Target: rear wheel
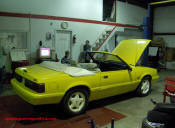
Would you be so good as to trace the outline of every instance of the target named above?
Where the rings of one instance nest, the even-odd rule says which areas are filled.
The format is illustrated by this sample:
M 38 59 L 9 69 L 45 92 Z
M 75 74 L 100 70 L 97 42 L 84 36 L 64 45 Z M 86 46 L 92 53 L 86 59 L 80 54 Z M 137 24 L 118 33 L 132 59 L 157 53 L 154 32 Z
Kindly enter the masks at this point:
M 79 88 L 71 90 L 65 95 L 65 96 L 62 103 L 62 106 L 65 112 L 69 115 L 77 115 L 83 113 L 85 111 L 88 104 L 88 92 L 84 89 L 77 89 Z
M 150 93 L 151 89 L 151 81 L 149 77 L 144 77 L 141 82 L 138 88 L 137 87 L 137 91 L 136 91 L 138 95 L 142 97 L 145 96 L 146 96 Z

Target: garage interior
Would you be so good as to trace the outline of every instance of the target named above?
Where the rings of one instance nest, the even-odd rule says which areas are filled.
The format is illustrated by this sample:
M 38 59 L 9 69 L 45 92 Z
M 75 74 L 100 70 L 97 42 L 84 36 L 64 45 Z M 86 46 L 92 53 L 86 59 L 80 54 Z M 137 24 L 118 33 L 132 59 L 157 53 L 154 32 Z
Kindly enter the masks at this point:
M 152 99 L 157 102 L 163 102 L 163 94 L 165 86 L 165 82 L 166 78 L 174 78 L 175 64 L 175 27 L 175 16 L 173 12 L 175 12 L 175 0 L 98 0 L 38 0 L 32 0 L 28 1 L 22 0 L 1 0 L 0 3 L 0 118 L 0 128 L 52 128 L 50 127 L 67 128 L 71 127 L 80 128 L 95 128 L 95 126 L 102 128 L 112 128 L 111 122 L 114 118 L 114 128 L 142 128 L 142 121 L 147 115 L 148 111 L 152 110 L 155 106 L 150 100 Z M 98 51 L 111 52 L 119 45 L 121 41 L 129 39 L 149 39 L 151 42 L 143 53 L 142 66 L 149 67 L 157 69 L 159 77 L 157 81 L 151 88 L 151 93 L 145 97 L 138 97 L 135 93 L 135 91 L 90 102 L 85 113 L 71 117 L 67 117 L 61 110 L 59 104 L 34 106 L 26 102 L 19 97 L 14 90 L 11 84 L 11 79 L 14 78 L 16 68 L 38 64 L 45 61 L 58 62 L 62 62 L 62 58 L 65 56 L 65 52 L 69 51 L 69 57 L 77 63 L 83 63 L 87 60 L 83 57 L 84 45 L 88 39 L 92 51 Z M 35 121 L 17 120 L 7 120 L 11 117 L 18 118 L 34 118 L 43 117 L 54 118 L 54 120 L 39 120 Z M 41 49 L 50 51 L 48 57 L 42 56 Z M 93 120 L 96 125 L 93 127 Z M 170 102 L 168 97 L 166 102 Z

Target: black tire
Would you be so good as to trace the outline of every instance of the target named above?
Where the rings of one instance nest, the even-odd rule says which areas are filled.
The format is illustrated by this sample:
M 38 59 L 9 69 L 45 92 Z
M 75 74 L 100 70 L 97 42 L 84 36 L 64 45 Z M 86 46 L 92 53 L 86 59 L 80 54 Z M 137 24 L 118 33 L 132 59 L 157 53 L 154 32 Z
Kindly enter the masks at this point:
M 149 94 L 151 91 L 151 81 L 150 77 L 147 77 L 147 76 L 143 78 L 138 87 L 136 91 L 137 95 L 141 97 L 143 97 L 149 95 Z M 146 87 L 144 91 L 143 88 L 145 82 L 148 82 L 150 84 L 146 86 L 148 87 L 147 88 Z
M 78 115 L 85 112 L 86 109 L 88 105 L 88 99 L 89 95 L 87 91 L 84 89 L 80 88 L 76 88 L 74 89 L 73 89 L 67 92 L 62 101 L 62 107 L 65 113 L 66 113 L 70 116 Z M 81 98 L 85 100 L 81 102 L 81 101 L 71 101 L 70 97 L 71 99 L 71 96 L 73 100 L 74 95 L 79 95 L 79 98 Z M 82 105 L 79 110 L 76 110 L 76 106 L 77 107 L 75 104 L 80 104 L 78 105 Z M 69 104 L 73 104 L 73 102 L 75 103 L 73 106 L 75 107 L 70 108 L 71 105 Z
M 33 105 L 33 110 L 36 112 L 42 112 L 44 109 L 44 105 Z

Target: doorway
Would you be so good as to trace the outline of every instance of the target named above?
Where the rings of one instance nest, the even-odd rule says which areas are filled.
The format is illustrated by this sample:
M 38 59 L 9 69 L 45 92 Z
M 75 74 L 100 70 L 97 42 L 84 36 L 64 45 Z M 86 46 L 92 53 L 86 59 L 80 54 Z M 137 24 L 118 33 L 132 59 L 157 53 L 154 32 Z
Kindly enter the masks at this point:
M 64 57 L 65 53 L 65 51 L 69 51 L 70 53 L 70 58 L 72 58 L 72 45 L 71 41 L 72 43 L 72 37 L 71 39 L 72 35 L 72 31 L 62 30 L 56 30 L 55 33 L 55 51 L 57 55 L 58 58 L 60 59 Z

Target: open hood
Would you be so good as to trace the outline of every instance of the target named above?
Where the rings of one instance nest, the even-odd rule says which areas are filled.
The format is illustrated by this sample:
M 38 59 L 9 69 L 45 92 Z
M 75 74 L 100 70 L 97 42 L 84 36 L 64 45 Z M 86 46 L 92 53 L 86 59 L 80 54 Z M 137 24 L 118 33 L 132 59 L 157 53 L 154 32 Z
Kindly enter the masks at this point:
M 117 47 L 112 51 L 112 53 L 117 55 L 127 63 L 127 64 L 135 66 L 137 62 L 141 56 L 145 49 L 147 47 L 151 40 L 143 39 L 128 39 L 130 40 L 125 40 L 121 41 Z

